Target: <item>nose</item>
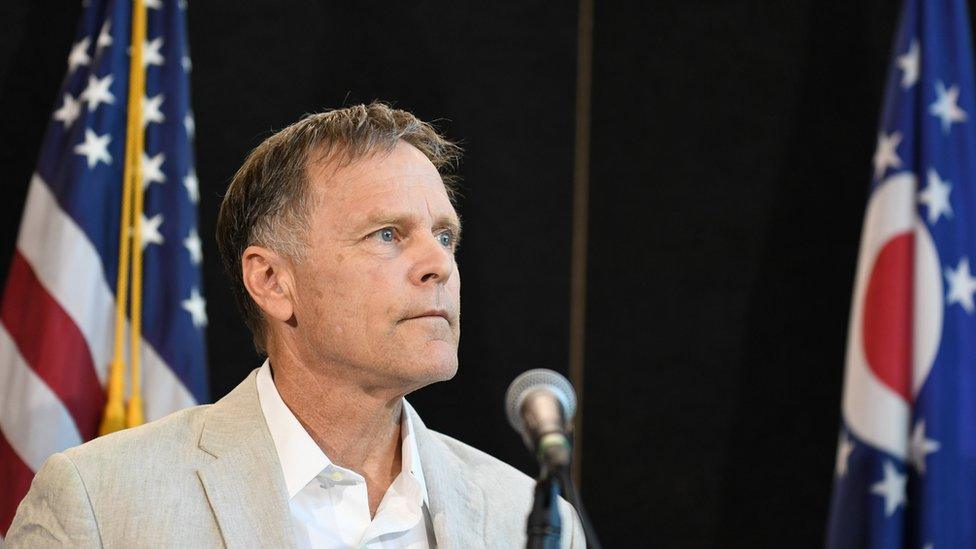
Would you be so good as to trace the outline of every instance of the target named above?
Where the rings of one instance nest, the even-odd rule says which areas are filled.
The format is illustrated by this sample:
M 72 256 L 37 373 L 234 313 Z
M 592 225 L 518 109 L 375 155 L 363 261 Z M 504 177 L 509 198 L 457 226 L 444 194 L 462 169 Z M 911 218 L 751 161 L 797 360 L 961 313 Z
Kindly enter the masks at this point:
M 416 285 L 422 285 L 430 283 L 446 283 L 452 275 L 455 269 L 455 260 L 451 249 L 443 245 L 434 234 L 428 237 L 422 238 L 415 244 L 416 259 L 410 273 L 411 282 Z

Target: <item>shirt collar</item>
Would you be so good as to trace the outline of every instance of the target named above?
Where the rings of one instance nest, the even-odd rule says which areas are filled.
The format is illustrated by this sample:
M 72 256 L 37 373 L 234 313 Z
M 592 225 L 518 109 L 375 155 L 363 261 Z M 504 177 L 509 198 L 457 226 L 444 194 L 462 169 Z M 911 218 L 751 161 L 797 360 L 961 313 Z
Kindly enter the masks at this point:
M 333 463 L 315 442 L 283 401 L 274 383 L 269 360 L 266 360 L 259 370 L 256 381 L 260 404 L 276 449 L 290 500 L 314 478 Z M 423 503 L 429 505 L 428 496 L 413 425 L 411 407 L 404 401 L 402 406 L 401 425 L 402 467 L 401 474 L 407 473 L 417 481 Z
M 417 445 L 415 433 L 413 426 L 413 414 L 412 407 L 407 404 L 404 399 L 402 410 L 401 436 L 402 444 L 402 472 L 408 472 L 418 483 L 422 500 L 426 504 L 428 504 L 428 497 L 425 480 L 421 464 L 419 451 Z

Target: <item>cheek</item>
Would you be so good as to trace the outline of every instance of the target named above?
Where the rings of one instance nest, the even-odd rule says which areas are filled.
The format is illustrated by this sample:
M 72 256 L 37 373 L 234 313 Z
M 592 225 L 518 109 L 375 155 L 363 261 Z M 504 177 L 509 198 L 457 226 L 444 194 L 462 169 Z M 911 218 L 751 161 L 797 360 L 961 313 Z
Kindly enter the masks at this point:
M 350 281 L 339 270 L 319 268 L 306 271 L 298 283 L 300 289 L 297 307 L 304 315 L 304 320 L 310 324 L 322 326 L 334 325 L 340 333 L 349 316 L 350 311 L 355 311 L 358 305 L 352 302 L 357 296 L 353 288 L 349 287 Z
M 398 275 L 385 265 L 373 265 L 362 269 L 354 281 L 355 293 L 359 301 L 356 305 L 358 313 L 364 316 L 364 321 L 368 324 L 377 324 L 386 327 L 402 313 L 404 307 L 403 298 L 403 286 L 396 284 Z

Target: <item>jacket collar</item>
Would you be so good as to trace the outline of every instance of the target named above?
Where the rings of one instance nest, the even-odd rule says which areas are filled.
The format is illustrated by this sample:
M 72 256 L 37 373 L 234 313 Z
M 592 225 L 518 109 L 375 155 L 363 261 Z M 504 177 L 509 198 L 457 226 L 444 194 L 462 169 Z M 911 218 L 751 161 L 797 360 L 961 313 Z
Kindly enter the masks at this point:
M 208 409 L 199 444 L 200 449 L 217 458 L 197 471 L 227 547 L 265 546 L 270 547 L 297 547 L 283 479 L 274 446 L 260 407 L 255 380 L 257 369 L 236 388 Z

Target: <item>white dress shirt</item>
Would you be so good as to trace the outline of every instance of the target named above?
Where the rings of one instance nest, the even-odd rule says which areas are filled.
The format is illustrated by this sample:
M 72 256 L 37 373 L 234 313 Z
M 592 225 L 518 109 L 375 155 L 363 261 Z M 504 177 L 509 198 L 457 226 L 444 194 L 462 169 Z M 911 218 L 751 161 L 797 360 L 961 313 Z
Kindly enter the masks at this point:
M 365 479 L 359 473 L 334 465 L 314 441 L 281 398 L 274 384 L 270 365 L 267 360 L 257 374 L 257 389 L 261 407 L 277 451 L 287 489 L 291 513 L 299 544 L 304 547 L 389 549 L 394 548 L 424 549 L 435 546 L 427 499 L 427 492 L 408 408 L 404 405 L 401 421 L 402 469 L 383 497 L 375 516 L 371 520 Z

